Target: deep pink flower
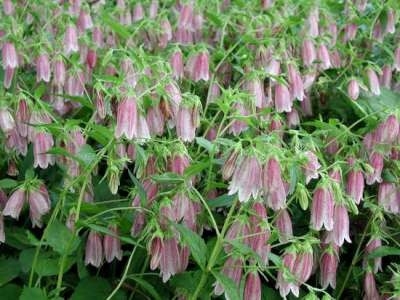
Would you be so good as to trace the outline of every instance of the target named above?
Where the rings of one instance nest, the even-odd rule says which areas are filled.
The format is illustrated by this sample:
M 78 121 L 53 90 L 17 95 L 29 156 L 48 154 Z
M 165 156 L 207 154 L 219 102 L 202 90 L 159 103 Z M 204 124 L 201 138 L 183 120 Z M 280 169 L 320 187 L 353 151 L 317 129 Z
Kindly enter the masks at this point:
M 277 112 L 290 112 L 292 109 L 292 103 L 290 94 L 289 90 L 286 85 L 279 83 L 275 86 L 275 108 Z
M 247 275 L 246 279 L 244 293 L 244 299 L 247 300 L 261 300 L 261 281 L 258 272 L 251 272 Z
M 238 197 L 240 202 L 247 202 L 251 196 L 256 197 L 259 193 L 261 188 L 262 182 L 261 178 L 262 176 L 262 169 L 259 161 L 256 156 L 251 155 L 247 155 L 242 161 L 239 165 L 237 165 L 231 181 L 228 188 L 229 192 L 228 194 L 232 195 L 238 192 Z
M 263 173 L 263 187 L 267 197 L 268 206 L 272 208 L 273 210 L 277 210 L 282 209 L 286 207 L 286 192 L 284 184 L 281 173 L 281 169 L 278 161 L 274 158 L 270 158 L 264 168 Z
M 10 198 L 8 200 L 2 213 L 5 216 L 9 216 L 15 219 L 18 219 L 25 201 L 25 190 L 21 189 L 16 189 L 18 190 L 14 191 Z
M 117 123 L 115 131 L 115 137 L 118 138 L 122 137 L 124 135 L 126 138 L 131 139 L 136 136 L 137 132 L 137 116 L 138 112 L 137 111 L 136 100 L 132 97 L 127 97 L 121 101 L 118 105 L 117 116 Z
M 114 260 L 115 257 L 117 260 L 121 260 L 122 256 L 121 243 L 120 243 L 118 227 L 115 225 L 110 225 L 108 229 L 112 232 L 111 233 L 104 236 L 103 243 L 104 254 L 105 260 L 109 263 Z
M 87 239 L 85 251 L 85 265 L 91 264 L 93 266 L 98 268 L 102 264 L 103 258 L 103 253 L 102 240 L 100 234 L 94 231 L 90 231 Z
M 311 211 L 311 227 L 316 230 L 320 230 L 324 226 L 326 230 L 330 231 L 333 230 L 334 224 L 334 202 L 332 193 L 331 188 L 327 187 L 319 186 L 314 192 Z

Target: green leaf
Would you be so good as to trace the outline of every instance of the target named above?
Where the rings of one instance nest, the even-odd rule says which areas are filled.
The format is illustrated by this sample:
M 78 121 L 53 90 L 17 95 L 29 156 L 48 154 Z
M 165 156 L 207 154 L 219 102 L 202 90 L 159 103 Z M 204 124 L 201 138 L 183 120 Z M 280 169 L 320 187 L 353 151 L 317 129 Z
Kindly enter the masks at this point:
M 209 152 L 213 152 L 214 150 L 214 145 L 208 140 L 202 137 L 196 137 L 196 143 L 200 146 L 204 148 Z
M 216 198 L 207 200 L 207 204 L 208 204 L 210 208 L 223 207 L 232 205 L 233 202 L 236 196 L 237 195 L 229 195 L 225 194 Z
M 136 187 L 138 191 L 138 196 L 139 194 L 140 202 L 144 207 L 147 202 L 147 196 L 146 192 L 143 187 L 143 186 L 138 180 L 132 173 L 128 168 L 128 173 L 131 180 L 132 180 Z
M 104 11 L 101 18 L 103 22 L 107 25 L 121 37 L 126 39 L 129 38 L 130 34 L 130 33 L 125 26 L 122 25 L 117 21 L 112 18 L 105 12 Z
M 129 276 L 129 278 L 133 280 L 145 291 L 152 297 L 152 299 L 158 300 L 162 300 L 163 299 L 158 293 L 156 289 L 147 281 L 140 278 L 136 276 Z
M 172 183 L 170 184 L 182 183 L 184 182 L 184 178 L 181 176 L 175 173 L 170 172 L 166 172 L 160 175 L 154 175 L 150 177 L 155 181 L 159 183 Z
M 198 264 L 203 270 L 205 266 L 207 258 L 207 247 L 203 239 L 196 233 L 192 231 L 185 226 L 180 224 L 175 224 L 176 227 L 182 236 L 183 239 L 190 249 L 193 257 Z
M 21 287 L 15 284 L 8 284 L 0 288 L 0 294 L 3 299 L 18 299 L 20 295 L 22 290 Z
M 386 246 L 382 246 L 376 249 L 368 255 L 369 260 L 370 259 L 387 256 L 393 256 L 391 255 L 399 256 L 400 254 L 400 249 L 398 248 Z
M 54 220 L 48 227 L 47 237 L 46 238 L 47 242 L 53 249 L 55 251 L 62 255 L 66 255 L 70 254 L 75 251 L 78 246 L 80 241 L 79 237 L 73 236 L 72 232 L 63 224 L 57 220 Z
M 15 259 L 9 258 L 1 258 L 0 261 L 0 286 L 1 286 L 7 283 L 13 279 L 17 277 L 20 271 L 20 266 L 19 262 Z
M 208 162 L 200 162 L 192 164 L 188 167 L 185 169 L 184 174 L 187 178 L 198 174 L 205 169 L 209 167 L 210 163 L 210 161 L 206 161 Z
M 78 285 L 75 289 L 70 299 L 71 300 L 103 299 L 106 299 L 112 291 L 112 288 L 109 281 L 103 278 L 99 277 L 89 277 L 81 280 Z M 114 300 L 127 299 L 122 292 L 118 292 L 113 298 Z
M 213 271 L 212 273 L 213 275 L 223 287 L 225 292 L 227 296 L 230 300 L 240 300 L 239 292 L 239 288 L 233 280 L 225 275 L 221 273 L 217 273 Z
M 0 180 L 0 188 L 3 189 L 8 189 L 16 187 L 18 184 L 18 182 L 12 179 L 7 178 L 5 179 Z
M 96 158 L 97 157 L 95 152 L 91 146 L 87 144 L 83 145 L 80 150 L 77 154 L 76 157 L 86 165 L 90 165 Z
M 93 109 L 94 107 L 93 105 L 87 97 L 80 96 L 76 96 L 64 94 L 60 94 L 62 95 L 57 95 L 64 98 L 72 100 L 81 104 L 81 105 L 90 109 Z
M 46 300 L 48 299 L 43 290 L 39 288 L 34 288 L 24 287 L 21 295 L 19 299 L 22 300 Z
M 91 127 L 88 134 L 91 138 L 95 139 L 96 141 L 104 146 L 108 144 L 111 139 L 113 138 L 113 134 L 111 130 L 108 128 L 107 127 L 95 124 L 90 124 L 90 128 Z

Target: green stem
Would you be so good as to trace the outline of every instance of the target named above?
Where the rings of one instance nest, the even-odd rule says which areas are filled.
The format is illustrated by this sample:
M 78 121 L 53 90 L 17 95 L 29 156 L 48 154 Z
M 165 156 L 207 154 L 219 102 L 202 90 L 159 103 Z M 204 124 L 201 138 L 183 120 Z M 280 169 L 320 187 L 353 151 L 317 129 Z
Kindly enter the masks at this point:
M 236 202 L 235 201 L 232 205 L 226 218 L 220 235 L 218 235 L 216 243 L 213 249 L 209 260 L 205 270 L 204 269 L 200 280 L 194 293 L 189 299 L 194 300 L 198 299 L 198 297 L 203 288 L 207 281 L 209 273 L 211 273 L 212 270 L 221 251 L 223 246 L 224 238 L 225 234 L 228 229 L 230 224 L 230 220 L 234 212 L 236 206 Z

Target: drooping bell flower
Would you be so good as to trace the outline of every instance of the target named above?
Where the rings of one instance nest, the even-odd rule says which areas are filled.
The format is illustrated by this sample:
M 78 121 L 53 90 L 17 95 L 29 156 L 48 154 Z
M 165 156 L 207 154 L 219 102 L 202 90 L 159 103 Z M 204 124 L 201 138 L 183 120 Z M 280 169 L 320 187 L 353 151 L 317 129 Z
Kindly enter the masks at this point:
M 162 103 L 161 108 L 166 119 L 170 118 L 171 116 L 173 120 L 177 118 L 179 109 L 182 101 L 182 95 L 178 85 L 174 82 L 169 82 L 165 87 L 165 91 L 167 95 L 169 100 L 168 102 L 164 101 L 160 102 Z M 173 122 L 175 124 L 176 122 L 177 121 Z
M 14 44 L 10 42 L 6 42 L 2 47 L 2 57 L 3 69 L 8 69 L 6 68 L 14 69 L 18 67 L 18 57 Z
M 279 290 L 281 297 L 286 297 L 291 291 L 295 297 L 299 297 L 299 287 L 294 277 L 294 267 L 296 259 L 296 254 L 293 250 L 289 249 L 283 256 L 282 261 L 283 265 L 283 269 L 279 269 L 276 284 L 276 288 Z
M 386 64 L 387 65 L 384 65 L 382 69 L 382 73 L 380 77 L 380 84 L 384 87 L 388 89 L 392 88 L 391 87 L 392 79 L 392 68 L 391 66 Z
M 395 11 L 391 8 L 390 7 L 387 11 L 387 15 L 386 24 L 385 32 L 388 33 L 392 34 L 395 33 L 396 15 Z
M 295 277 L 298 284 L 299 285 L 304 283 L 310 278 L 313 268 L 313 252 L 311 247 L 307 245 L 306 249 L 303 250 L 296 254 L 296 259 L 294 263 L 293 270 L 293 274 Z
M 380 43 L 384 42 L 383 41 L 384 36 L 386 33 L 382 27 L 381 21 L 378 19 L 375 23 L 373 27 L 372 34 L 373 38 Z
M 208 81 L 209 79 L 209 56 L 208 52 L 204 51 L 197 53 L 190 56 L 188 61 L 186 65 L 186 70 L 190 79 L 196 82 L 200 81 L 201 80 Z
M 251 272 L 247 275 L 245 284 L 244 293 L 244 299 L 249 300 L 261 300 L 261 281 L 259 275 L 257 271 L 253 272 Z
M 96 50 L 92 49 L 89 49 L 86 56 L 86 62 L 87 66 L 91 69 L 94 69 L 96 65 L 97 61 L 97 55 Z
M 92 38 L 93 42 L 98 48 L 102 48 L 104 43 L 103 34 L 103 33 L 100 27 L 96 26 L 95 26 L 92 31 Z
M 276 77 L 280 75 L 280 61 L 272 57 L 268 64 L 267 65 L 265 69 L 266 73 L 273 78 L 270 79 L 274 82 L 275 81 L 274 77 Z
M 187 154 L 182 154 L 176 153 L 178 154 L 175 154 L 171 157 L 169 162 L 168 169 L 169 171 L 175 173 L 179 175 L 183 175 L 186 168 L 189 167 L 190 163 L 189 158 Z
M 159 266 L 162 279 L 164 283 L 168 281 L 170 277 L 178 273 L 180 265 L 179 267 L 180 254 L 177 240 L 174 236 L 169 238 L 165 238 L 162 242 L 160 261 Z
M 229 128 L 228 132 L 236 136 L 240 134 L 242 132 L 246 130 L 247 130 L 248 126 L 247 122 L 238 118 L 239 119 L 234 119 L 234 120 Z M 233 109 L 235 109 L 238 116 L 243 117 L 250 115 L 250 113 L 246 106 L 243 103 L 239 102 L 235 102 L 233 105 Z
M 103 243 L 104 255 L 105 259 L 108 263 L 112 262 L 115 257 L 118 261 L 122 259 L 122 254 L 121 245 L 119 237 L 118 227 L 115 225 L 111 225 L 107 228 L 110 230 L 111 234 L 106 234 L 103 239 Z
M 42 227 L 42 223 L 41 219 L 43 215 L 47 214 L 50 210 L 50 201 L 48 193 L 46 188 L 43 184 L 39 189 L 33 189 L 29 191 L 28 196 L 29 210 L 30 218 L 32 223 L 32 227 Z
M 400 123 L 396 116 L 392 114 L 388 116 L 388 118 L 378 127 L 377 132 L 377 134 L 376 134 L 378 142 L 386 144 L 390 144 L 395 143 L 399 135 L 400 131 Z
M 132 20 L 133 22 L 137 22 L 143 19 L 145 15 L 145 13 L 142 5 L 139 1 L 138 3 L 136 3 L 133 9 Z
M 83 71 L 79 70 L 79 71 L 72 73 L 70 73 L 67 77 L 66 82 L 64 87 L 65 89 L 65 93 L 72 96 L 82 96 L 84 95 L 85 87 L 86 80 Z
M 308 31 L 308 35 L 313 38 L 318 36 L 319 34 L 319 12 L 317 8 L 312 10 L 306 21 L 306 30 Z
M 349 82 L 347 89 L 348 96 L 353 100 L 357 100 L 358 99 L 360 90 L 359 89 L 359 85 L 356 79 L 351 79 Z
M 398 189 L 395 183 L 385 182 L 381 182 L 379 185 L 378 193 L 377 198 L 378 198 L 378 202 L 383 208 L 386 212 L 396 213 L 400 213 L 400 198 Z
M 39 166 L 40 168 L 45 169 L 50 165 L 54 165 L 55 161 L 55 157 L 51 154 L 46 154 L 54 145 L 54 141 L 52 135 L 44 131 L 40 131 L 35 134 L 35 139 L 31 142 L 33 143 L 34 165 L 35 168 Z
M 397 47 L 394 54 L 394 58 L 393 67 L 397 72 L 400 71 L 400 47 Z
M 284 183 L 282 177 L 281 172 L 281 168 L 278 161 L 274 158 L 270 158 L 264 168 L 263 173 L 263 186 L 267 199 L 268 206 L 272 208 L 273 210 L 277 210 L 282 209 L 286 207 L 286 192 Z
M 365 254 L 364 258 L 363 263 L 364 268 L 368 268 L 368 255 L 374 251 L 382 247 L 382 242 L 379 236 L 372 236 L 368 242 L 365 247 Z M 373 259 L 373 272 L 376 273 L 380 270 L 381 272 L 382 270 L 382 257 L 379 256 Z
M 118 104 L 117 115 L 117 122 L 115 132 L 115 137 L 118 138 L 124 136 L 129 139 L 131 139 L 136 136 L 137 130 L 137 113 L 138 115 L 136 101 L 134 97 L 129 96 L 124 99 Z
M 286 114 L 287 118 L 287 126 L 290 128 L 296 127 L 300 125 L 300 118 L 299 114 L 297 110 L 293 108 L 291 112 L 289 112 Z
M 333 234 L 333 241 L 337 246 L 341 247 L 346 239 L 347 243 L 351 243 L 351 240 L 349 236 L 350 223 L 347 208 L 342 204 L 336 204 L 334 209 L 333 222 L 334 222 L 333 227 L 332 236 Z
M 136 138 L 141 142 L 142 142 L 151 138 L 150 133 L 148 125 L 145 117 L 140 113 L 138 113 L 137 117 L 136 134 Z
M 196 135 L 196 130 L 198 125 L 199 117 L 199 113 L 198 109 L 196 105 L 188 106 L 181 104 L 178 113 L 176 123 L 176 131 L 178 136 L 181 140 L 185 142 L 189 142 L 193 141 Z
M 82 33 L 86 30 L 88 30 L 92 28 L 93 26 L 93 22 L 90 13 L 82 9 L 81 9 L 78 17 L 77 24 L 78 30 Z
M 337 250 L 335 250 L 335 247 L 330 247 L 327 249 L 325 249 L 321 257 L 320 262 L 320 283 L 322 287 L 322 288 L 326 289 L 329 285 L 333 288 L 337 287 L 336 286 L 336 274 L 338 266 L 339 261 L 337 253 Z
M 158 37 L 158 46 L 161 48 L 165 48 L 168 44 L 168 43 L 172 38 L 172 30 L 171 25 L 168 19 L 167 18 L 163 18 L 161 21 L 160 25 L 161 31 Z
M 91 264 L 93 266 L 97 268 L 101 266 L 103 259 L 103 251 L 102 240 L 100 234 L 96 232 L 91 230 L 89 233 L 86 244 L 85 253 L 85 265 Z
M 319 65 L 322 70 L 326 70 L 332 67 L 329 52 L 325 44 L 320 44 L 317 51 L 317 56 L 320 63 Z
M 336 49 L 334 49 L 330 54 L 330 58 L 333 68 L 341 68 L 342 66 L 342 60 L 339 51 Z
M 292 103 L 290 94 L 289 90 L 286 85 L 282 84 L 283 83 L 278 83 L 275 87 L 275 108 L 277 112 L 290 112 L 292 109 Z
M 148 109 L 146 119 L 149 129 L 150 134 L 155 135 L 162 135 L 164 131 L 164 125 L 165 119 L 164 121 L 164 116 L 160 108 L 160 105 L 156 105 Z
M 368 67 L 367 74 L 369 84 L 369 88 L 372 94 L 376 95 L 380 95 L 381 91 L 380 90 L 380 86 L 378 77 L 374 70 Z
M 277 216 L 275 222 L 275 224 L 279 232 L 279 241 L 282 243 L 287 243 L 289 239 L 293 237 L 293 231 L 291 218 L 286 208 L 277 212 Z
M 242 258 L 234 258 L 233 256 L 229 256 L 225 262 L 221 271 L 221 273 L 232 280 L 238 287 L 240 285 L 243 269 L 243 263 L 241 259 Z M 221 283 L 217 281 L 214 286 L 214 294 L 218 296 L 223 294 L 224 293 L 224 289 L 222 284 Z
M 267 264 L 268 260 L 268 255 L 270 251 L 270 245 L 268 245 L 268 241 L 270 237 L 270 230 L 267 221 L 267 212 L 266 208 L 263 204 L 259 202 L 255 202 L 252 207 L 253 212 L 249 219 L 250 227 L 250 234 L 248 240 L 250 246 L 253 250 L 261 259 L 262 263 Z
M 78 39 L 77 29 L 76 29 L 75 25 L 71 24 L 67 26 L 64 37 L 64 52 L 67 56 L 72 53 L 76 52 L 79 50 Z
M 239 151 L 235 150 L 233 150 L 228 157 L 224 163 L 222 169 L 222 176 L 224 180 L 227 180 L 231 178 L 234 172 L 239 159 Z
M 150 2 L 149 11 L 149 18 L 152 19 L 156 18 L 157 14 L 158 14 L 158 10 L 159 4 L 158 0 L 152 0 L 151 4 Z
M 233 249 L 233 245 L 229 242 L 236 242 L 244 245 L 251 246 L 250 241 L 251 243 L 250 232 L 250 228 L 249 224 L 247 220 L 240 220 L 238 219 L 233 222 L 229 228 L 224 239 L 226 242 L 224 245 L 224 249 L 226 253 L 230 253 Z
M 311 219 L 310 224 L 312 228 L 319 231 L 324 226 L 327 231 L 333 230 L 334 224 L 334 202 L 331 188 L 328 186 L 318 186 L 314 192 L 311 211 Z
M 43 53 L 38 56 L 36 60 L 36 78 L 37 82 L 40 82 L 42 80 L 45 82 L 49 82 L 50 80 L 51 73 L 50 68 L 50 64 L 49 59 L 47 54 Z
M 305 153 L 306 159 L 307 157 L 307 162 L 303 168 L 303 170 L 306 176 L 306 184 L 308 184 L 311 180 L 312 179 L 316 179 L 319 177 L 318 170 L 320 169 L 321 165 L 319 164 L 317 156 L 312 152 L 310 151 L 306 151 Z
M 369 157 L 369 162 L 372 168 L 372 172 L 366 174 L 366 182 L 369 186 L 376 182 L 380 183 L 382 181 L 381 174 L 383 169 L 384 163 L 383 155 L 381 153 L 377 152 L 373 152 Z
M 57 86 L 58 87 L 63 87 L 65 83 L 66 77 L 66 71 L 64 62 L 62 58 L 59 58 L 55 60 L 53 66 L 53 73 L 54 75 L 53 80 L 53 84 Z
M 364 185 L 364 179 L 363 172 L 360 170 L 355 169 L 351 169 L 349 173 L 347 178 L 346 189 L 347 194 L 354 200 L 354 202 L 358 205 L 363 197 Z
M 13 68 L 8 67 L 5 69 L 4 76 L 3 85 L 5 89 L 9 89 L 11 86 L 13 78 L 15 71 L 15 69 Z
M 13 6 L 12 0 L 3 0 L 3 10 L 5 15 L 10 16 L 14 14 L 15 9 L 14 8 L 14 4 Z
M 228 194 L 232 195 L 238 192 L 238 197 L 240 202 L 247 202 L 251 196 L 256 197 L 259 193 L 261 188 L 262 182 L 261 178 L 262 172 L 261 164 L 256 156 L 252 155 L 247 155 L 242 161 L 239 165 L 237 165 L 231 181 L 228 188 L 229 192 Z
M 263 82 L 258 78 L 256 78 L 246 79 L 243 85 L 245 90 L 251 95 L 253 96 L 254 102 L 255 107 L 260 108 L 264 106 L 265 98 Z
M 312 40 L 308 39 L 306 39 L 303 41 L 302 48 L 302 56 L 303 64 L 308 67 L 309 66 L 311 66 L 316 59 L 316 50 Z
M 14 191 L 8 200 L 2 213 L 5 216 L 9 216 L 15 219 L 18 219 L 22 209 L 25 202 L 25 190 L 20 188 Z
M 347 24 L 344 29 L 344 42 L 347 42 L 352 40 L 356 37 L 357 31 L 357 25 L 353 23 L 349 23 L 351 24 Z
M 10 112 L 7 108 L 0 108 L 0 129 L 4 132 L 2 133 L 7 134 L 13 130 L 16 126 L 15 120 L 14 119 Z
M 364 298 L 362 299 L 369 300 L 376 300 L 381 299 L 378 291 L 376 285 L 376 283 L 373 272 L 369 271 L 367 271 L 364 278 Z
M 178 47 L 172 54 L 169 61 L 172 70 L 172 74 L 175 80 L 176 78 L 177 80 L 182 78 L 184 74 L 184 69 L 182 53 Z
M 301 103 L 300 101 L 301 109 L 301 111 L 304 116 L 313 116 L 313 112 L 311 99 L 309 95 L 307 94 L 306 93 L 304 99 Z
M 302 101 L 304 96 L 304 88 L 302 79 L 300 74 L 293 64 L 289 64 L 288 67 L 288 71 L 290 90 L 293 98 Z

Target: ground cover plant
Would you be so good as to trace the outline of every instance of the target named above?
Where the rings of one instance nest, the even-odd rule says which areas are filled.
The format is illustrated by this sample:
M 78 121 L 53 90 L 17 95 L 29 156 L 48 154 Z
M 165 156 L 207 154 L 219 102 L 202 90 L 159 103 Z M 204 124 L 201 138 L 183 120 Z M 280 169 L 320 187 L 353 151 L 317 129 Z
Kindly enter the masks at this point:
M 1 66 L 0 71 L 0 299 L 282 299 L 400 299 L 400 128 L 400 43 L 399 26 L 400 2 L 396 0 L 263 0 L 136 1 L 74 0 L 3 0 L 0 21 Z

